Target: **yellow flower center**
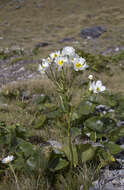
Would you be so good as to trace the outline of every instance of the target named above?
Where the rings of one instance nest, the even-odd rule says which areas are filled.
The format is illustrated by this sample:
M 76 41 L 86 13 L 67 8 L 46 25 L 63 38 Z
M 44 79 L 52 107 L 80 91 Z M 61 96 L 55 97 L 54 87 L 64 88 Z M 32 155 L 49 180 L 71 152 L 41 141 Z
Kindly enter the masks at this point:
M 97 86 L 97 91 L 100 92 L 100 88 L 98 87 Z
M 58 57 L 57 56 L 56 52 L 54 55 L 54 58 Z
M 82 66 L 83 65 L 79 62 L 77 62 L 76 65 L 77 68 L 81 68 Z
M 61 60 L 57 63 L 62 66 L 64 62 L 65 61 Z

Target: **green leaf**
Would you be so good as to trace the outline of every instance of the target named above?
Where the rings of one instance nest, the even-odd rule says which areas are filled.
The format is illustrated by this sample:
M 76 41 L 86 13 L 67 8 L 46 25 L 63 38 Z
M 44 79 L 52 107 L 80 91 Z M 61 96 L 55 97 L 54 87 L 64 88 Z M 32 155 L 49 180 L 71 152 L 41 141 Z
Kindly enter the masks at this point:
M 41 171 L 45 171 L 43 170 L 47 169 L 48 165 L 48 160 L 49 160 L 41 150 L 35 149 L 37 150 L 33 151 L 32 155 L 30 157 L 27 161 L 28 162 L 26 162 L 28 166 L 29 166 L 31 170 L 37 170 L 37 172 L 40 168 Z
M 120 127 L 119 136 L 124 136 L 124 126 L 122 126 Z
M 97 116 L 90 118 L 86 120 L 84 124 L 85 124 L 85 126 L 94 131 L 99 133 L 103 133 L 104 131 L 104 123 L 100 120 L 101 119 Z
M 119 146 L 121 145 L 118 145 L 112 142 L 106 142 L 108 143 L 104 143 L 105 147 L 107 147 L 109 150 L 111 154 L 116 154 L 122 151 L 123 149 Z
M 106 136 L 110 139 L 108 140 L 110 140 L 115 142 L 119 137 L 123 137 L 124 135 L 124 126 L 119 126 L 121 127 L 118 127 L 113 131 Z
M 50 170 L 53 171 L 57 171 L 63 169 L 67 167 L 69 163 L 67 160 L 60 157 L 58 157 L 53 160 L 52 161 L 50 164 Z
M 95 156 L 95 150 L 97 149 L 92 148 L 91 146 L 90 148 L 82 152 L 81 156 L 82 162 L 85 162 L 90 160 L 94 158 L 93 157 Z
M 28 131 L 23 127 L 17 124 L 15 128 L 16 137 L 20 137 L 18 138 L 26 139 L 24 138 L 28 136 Z
M 117 102 L 116 98 L 114 94 L 104 93 L 104 98 L 102 102 L 104 102 L 101 104 L 104 104 L 110 107 L 116 107 L 118 103 Z
M 21 157 L 23 156 L 20 156 L 14 161 L 13 166 L 14 168 L 18 170 L 24 169 L 26 167 L 24 158 Z
M 36 100 L 36 103 L 37 105 L 45 103 L 48 98 L 48 96 L 47 96 L 43 94 L 43 95 L 38 96 Z
M 73 145 L 72 147 L 73 155 L 74 162 L 74 166 L 77 166 L 78 164 L 78 156 L 76 146 Z M 71 155 L 69 147 L 66 145 L 67 146 L 63 146 L 63 150 L 69 161 L 71 161 Z
M 63 113 L 61 109 L 57 109 L 57 110 L 50 112 L 47 114 L 48 119 L 53 119 L 60 118 L 63 114 Z
M 79 135 L 81 135 L 81 129 L 80 129 L 76 127 L 72 127 L 71 130 L 71 134 L 73 138 Z
M 95 108 L 95 105 L 88 101 L 82 101 L 79 105 L 77 109 L 77 113 L 79 116 L 80 117 L 84 115 L 87 115 L 93 112 Z
M 44 125 L 47 119 L 46 115 L 42 115 L 38 117 L 36 123 L 35 124 L 35 128 L 38 129 L 42 128 Z
M 116 130 L 116 123 L 113 119 L 105 117 L 93 116 L 95 117 L 92 117 L 86 120 L 85 122 L 85 126 L 90 129 L 98 133 L 102 133 L 107 134 L 115 130 Z
M 23 152 L 26 157 L 27 157 L 31 155 L 34 150 L 34 146 L 30 143 L 20 139 L 19 146 L 19 147 L 22 152 L 22 154 Z

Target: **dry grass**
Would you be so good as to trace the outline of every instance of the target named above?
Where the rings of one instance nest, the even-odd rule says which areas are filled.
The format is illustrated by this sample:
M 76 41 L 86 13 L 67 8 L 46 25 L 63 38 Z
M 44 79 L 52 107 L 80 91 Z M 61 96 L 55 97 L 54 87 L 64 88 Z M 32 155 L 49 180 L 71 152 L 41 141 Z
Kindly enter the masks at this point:
M 0 10 L 0 16 L 2 24 L 0 26 L 1 33 L 0 35 L 5 38 L 1 42 L 1 46 L 10 47 L 14 45 L 22 46 L 25 48 L 31 48 L 35 46 L 38 42 L 47 41 L 53 44 L 52 45 L 44 48 L 42 48 L 42 56 L 48 55 L 48 53 L 65 45 L 57 42 L 66 37 L 75 37 L 79 42 L 82 47 L 87 49 L 90 51 L 94 50 L 101 51 L 100 49 L 109 48 L 109 47 L 121 45 L 123 41 L 123 20 L 124 16 L 123 12 L 124 6 L 123 0 L 114 1 L 112 0 L 105 1 L 94 0 L 94 4 L 90 1 L 82 0 L 77 1 L 73 0 L 64 1 L 58 0 L 47 1 L 37 0 L 39 1 L 27 0 L 22 4 L 17 1 L 12 2 L 1 0 L 4 5 Z M 92 26 L 93 25 L 102 25 L 107 27 L 107 32 L 99 39 L 94 41 L 90 41 L 82 39 L 79 37 L 80 30 L 86 27 Z M 20 9 L 15 8 L 20 5 Z M 72 41 L 69 43 L 74 45 Z M 84 40 L 87 43 L 83 44 Z M 4 24 L 5 21 L 8 24 Z
M 5 93 L 8 96 L 16 91 L 22 92 L 23 91 L 30 91 L 31 94 L 35 94 L 39 93 L 37 94 L 44 93 L 52 93 L 53 89 L 53 85 L 51 83 L 47 78 L 48 77 L 43 76 L 43 78 L 40 77 L 38 80 L 38 78 L 36 79 L 26 80 L 20 81 L 5 85 L 1 90 L 1 92 Z

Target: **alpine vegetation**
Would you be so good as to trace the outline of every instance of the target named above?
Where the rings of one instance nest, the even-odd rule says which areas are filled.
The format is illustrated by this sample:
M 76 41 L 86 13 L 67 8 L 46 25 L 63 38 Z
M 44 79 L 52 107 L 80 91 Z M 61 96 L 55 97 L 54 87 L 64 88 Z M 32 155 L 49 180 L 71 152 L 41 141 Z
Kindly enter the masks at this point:
M 72 123 L 74 112 L 74 111 L 71 105 L 72 86 L 75 81 L 77 76 L 79 75 L 89 67 L 85 59 L 79 56 L 76 52 L 74 48 L 70 46 L 66 46 L 62 50 L 56 51 L 50 54 L 47 59 L 42 59 L 42 63 L 39 65 L 38 69 L 41 74 L 46 74 L 49 79 L 53 82 L 56 88 L 56 91 L 60 101 L 60 105 L 62 109 L 66 116 L 65 115 L 67 126 L 68 146 L 70 153 L 70 164 L 71 170 L 74 166 L 74 155 L 72 142 L 71 137 Z M 93 77 L 91 74 L 89 77 L 90 82 L 89 83 L 89 91 L 95 93 L 103 92 L 105 89 L 104 85 L 103 87 L 101 81 L 97 81 L 96 84 L 93 80 L 92 82 Z
M 102 169 L 111 164 L 115 163 L 117 154 L 123 151 L 123 147 L 119 143 L 117 144 L 119 138 L 124 136 L 123 118 L 124 116 L 124 97 L 119 94 L 112 94 L 106 87 L 103 82 L 96 77 L 92 69 L 91 62 L 89 64 L 89 59 L 71 46 L 67 46 L 60 50 L 50 53 L 48 57 L 41 59 L 41 64 L 38 65 L 38 70 L 42 79 L 44 80 L 38 80 L 34 89 L 33 82 L 31 86 L 33 90 L 33 95 L 29 93 L 28 98 L 22 98 L 24 95 L 23 90 L 24 86 L 22 84 L 22 91 L 18 88 L 11 91 L 6 88 L 1 95 L 4 99 L 8 98 L 6 102 L 14 102 L 14 106 L 11 108 L 18 115 L 13 114 L 15 124 L 14 125 L 12 118 L 10 123 L 6 123 L 6 121 L 0 121 L 0 146 L 1 150 L 0 161 L 0 177 L 1 181 L 14 182 L 17 190 L 24 189 L 35 189 L 39 190 L 50 189 L 62 189 L 77 190 L 82 189 L 89 190 L 94 186 L 93 181 L 97 179 L 102 167 Z M 12 114 L 8 114 L 10 107 L 5 109 L 3 109 L 3 115 L 5 111 L 8 118 Z M 32 183 L 32 188 L 26 186 L 28 180 L 30 187 Z M 20 116 L 22 121 L 23 122 L 18 121 Z M 10 179 L 13 175 L 14 180 Z M 23 178 L 26 183 L 24 183 Z

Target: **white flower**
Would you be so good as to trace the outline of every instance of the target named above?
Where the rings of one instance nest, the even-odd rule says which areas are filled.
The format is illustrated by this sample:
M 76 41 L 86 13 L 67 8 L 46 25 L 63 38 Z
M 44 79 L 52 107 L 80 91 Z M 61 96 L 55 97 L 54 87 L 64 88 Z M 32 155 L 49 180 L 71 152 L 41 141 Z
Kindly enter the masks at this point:
M 42 59 L 42 64 L 39 64 L 38 69 L 38 71 L 42 74 L 44 74 L 46 70 L 49 66 L 50 62 L 50 59 L 46 58 L 48 59 Z
M 49 57 L 46 59 L 42 59 L 49 64 L 51 64 L 53 60 Z
M 45 72 L 45 68 L 40 64 L 39 63 L 38 70 L 41 74 L 44 74 Z
M 52 60 L 60 56 L 60 51 L 56 51 L 54 52 L 49 55 Z
M 93 91 L 91 92 L 96 93 L 102 92 L 106 90 L 106 87 L 102 85 L 102 83 L 100 80 L 96 81 L 96 84 L 94 80 L 92 83 L 90 83 L 89 91 Z
M 46 68 L 49 67 L 50 61 L 48 58 L 46 59 L 42 59 L 42 67 Z
M 74 53 L 76 54 L 73 56 L 69 56 L 68 59 L 68 63 L 70 64 L 74 62 L 74 59 L 79 59 L 80 58 L 78 54 Z
M 75 49 L 74 48 L 70 46 L 67 46 L 63 48 L 62 53 L 63 56 L 68 56 L 72 57 L 75 56 Z
M 59 70 L 63 67 L 64 63 L 67 63 L 68 61 L 67 57 L 57 57 L 55 60 L 56 65 L 57 63 L 58 69 Z
M 78 57 L 80 58 L 74 58 L 73 62 L 74 66 L 74 70 L 77 71 L 82 70 L 84 70 L 89 66 L 86 64 L 86 60 L 84 58 Z
M 93 75 L 89 75 L 88 79 L 91 80 L 93 80 Z
M 8 156 L 2 160 L 2 163 L 6 164 L 12 161 L 13 159 L 14 161 L 14 156 Z
M 87 136 L 90 137 L 91 133 L 86 133 Z

